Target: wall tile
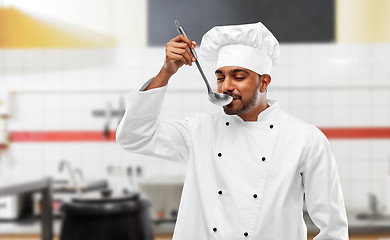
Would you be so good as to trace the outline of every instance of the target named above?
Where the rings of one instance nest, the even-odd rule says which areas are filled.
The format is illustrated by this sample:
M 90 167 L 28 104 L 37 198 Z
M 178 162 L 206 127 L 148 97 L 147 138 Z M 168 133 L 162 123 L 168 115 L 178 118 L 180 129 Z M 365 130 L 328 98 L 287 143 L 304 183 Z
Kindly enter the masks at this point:
M 311 72 L 308 66 L 306 65 L 296 65 L 298 66 L 293 66 L 291 72 L 291 80 L 290 82 L 292 86 L 297 87 L 295 86 L 300 86 L 313 85 L 311 80 L 310 72 Z
M 311 123 L 319 127 L 327 127 L 331 126 L 331 113 L 332 113 L 329 107 L 322 107 L 312 106 L 310 109 L 310 115 L 308 116 L 310 120 Z
M 60 70 L 55 70 L 53 71 L 46 71 L 42 73 L 36 73 L 41 75 L 43 79 L 43 88 L 41 89 L 45 90 L 62 89 L 65 84 L 66 84 L 64 81 L 65 77 L 64 76 L 64 71 Z
M 383 64 L 384 65 L 389 65 L 390 63 L 390 59 L 388 54 L 390 51 L 390 44 L 371 44 L 370 49 L 371 47 L 371 57 L 373 65 Z
M 311 63 L 310 64 L 309 66 L 310 76 L 308 80 L 311 86 L 318 86 L 316 85 L 323 86 L 329 86 L 332 84 L 331 73 L 331 67 L 329 62 L 325 64 L 321 64 Z
M 42 53 L 46 50 L 36 49 L 30 49 L 28 50 L 23 50 L 22 55 L 22 62 L 23 66 L 22 70 L 26 73 L 33 72 L 35 71 L 40 72 L 46 69 L 46 67 L 44 59 L 44 54 Z
M 6 72 L 18 72 L 23 70 L 24 66 L 24 62 L 23 60 L 24 50 L 18 49 L 15 49 L 11 50 L 3 50 L 4 52 L 4 60 L 3 64 L 6 70 Z
M 63 72 L 62 80 L 63 82 L 62 90 L 71 89 L 71 90 L 76 89 L 81 89 L 83 85 L 83 81 L 82 83 L 83 77 L 83 73 L 78 70 L 68 70 Z
M 387 67 L 390 65 L 380 64 L 374 64 L 371 67 L 370 83 L 378 84 L 379 86 L 383 85 L 386 86 L 387 89 L 389 89 L 390 75 L 390 68 Z
M 371 124 L 375 126 L 389 126 L 390 120 L 390 108 L 388 107 L 379 107 L 375 106 L 371 108 L 371 113 L 370 111 L 371 117 Z
M 53 111 L 45 111 L 44 114 L 45 114 L 42 118 L 42 126 L 41 124 L 40 130 L 53 131 L 58 131 L 64 128 L 64 113 L 63 111 L 55 110 L 57 111 L 51 110 Z M 35 129 L 35 130 L 39 130 L 40 129 Z
M 335 89 L 331 91 L 330 91 L 327 99 L 330 103 L 332 106 L 345 107 L 352 107 L 350 106 L 354 103 L 352 99 L 352 93 L 353 91 L 349 89 Z
M 372 142 L 372 146 L 371 157 L 372 157 L 374 161 L 388 161 L 389 166 L 388 171 L 389 169 L 389 176 L 390 174 L 390 147 L 389 149 L 390 144 L 390 140 L 386 139 L 381 140 L 373 139 Z
M 331 110 L 330 108 L 331 114 L 331 123 L 330 121 L 331 126 L 351 126 L 352 122 L 352 112 L 350 108 L 346 107 L 332 106 Z
M 44 49 L 46 50 L 42 50 L 41 55 L 42 53 L 41 59 L 42 57 L 43 69 L 46 71 L 56 71 L 61 70 L 66 68 L 66 62 L 68 61 L 65 56 L 68 52 L 72 52 L 75 50 L 70 49 L 64 50 L 66 49 Z
M 272 89 L 272 87 L 277 86 L 290 86 L 291 84 L 291 75 L 292 69 L 291 71 L 291 66 L 287 65 L 277 65 L 275 66 L 274 66 L 270 75 L 271 75 L 271 84 L 269 85 L 269 89 Z
M 383 183 L 384 182 L 385 182 L 390 174 L 389 171 L 389 162 L 387 161 L 370 161 L 371 168 L 369 169 L 370 173 L 369 174 L 370 180 L 378 181 Z
M 363 161 L 355 159 L 351 164 L 350 175 L 350 179 L 353 181 L 368 181 L 370 180 L 369 173 L 370 166 L 369 161 L 365 160 Z
M 365 209 L 367 210 L 369 205 L 368 202 L 368 195 L 371 191 L 370 188 L 370 184 L 366 181 L 358 180 L 351 182 L 351 197 L 349 203 L 349 205 L 353 207 L 351 208 L 362 210 L 360 209 Z
M 309 59 L 310 59 L 311 54 L 311 50 L 310 45 L 302 44 L 291 44 L 290 49 L 290 64 L 294 67 L 297 65 L 306 65 L 308 60 Z
M 370 126 L 371 124 L 372 115 L 371 114 L 371 109 L 368 107 L 362 107 L 354 105 L 356 106 L 352 107 L 351 116 L 351 126 Z
M 103 155 L 104 151 L 105 150 L 101 147 L 105 144 L 103 143 L 98 143 L 90 142 L 88 143 L 83 143 L 81 147 L 81 151 L 80 156 L 83 163 L 88 164 L 102 164 L 104 159 L 105 155 Z

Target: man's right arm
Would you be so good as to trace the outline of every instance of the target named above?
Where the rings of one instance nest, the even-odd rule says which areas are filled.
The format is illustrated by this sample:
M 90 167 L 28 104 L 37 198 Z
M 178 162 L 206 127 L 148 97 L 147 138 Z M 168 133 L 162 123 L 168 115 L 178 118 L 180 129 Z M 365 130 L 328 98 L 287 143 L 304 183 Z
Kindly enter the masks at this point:
M 180 35 L 170 41 L 166 46 L 166 57 L 164 65 L 158 74 L 139 91 L 134 91 L 129 95 L 125 113 L 116 131 L 116 140 L 122 147 L 128 151 L 148 156 L 158 157 L 160 159 L 165 159 L 173 161 L 187 161 L 189 152 L 190 139 L 187 121 L 158 121 L 167 84 L 171 76 L 176 73 L 179 68 L 185 64 L 192 65 L 192 56 L 188 44 L 192 44 L 191 47 L 195 47 L 195 42 L 192 42 L 182 35 Z

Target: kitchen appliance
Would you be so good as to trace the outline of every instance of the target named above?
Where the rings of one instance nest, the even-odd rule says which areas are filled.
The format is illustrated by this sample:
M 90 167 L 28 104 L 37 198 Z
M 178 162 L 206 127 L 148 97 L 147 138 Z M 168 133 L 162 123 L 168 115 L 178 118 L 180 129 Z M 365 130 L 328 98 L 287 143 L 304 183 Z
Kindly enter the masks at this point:
M 184 181 L 184 176 L 180 175 L 176 176 L 159 176 L 143 179 L 139 184 L 140 188 L 140 192 L 146 195 L 150 201 L 151 205 L 149 212 L 152 220 L 157 223 L 168 222 L 176 222 Z
M 18 195 L 14 195 L 2 197 L 0 197 L 0 220 L 16 220 L 22 217 L 27 215 L 32 214 L 32 207 L 33 203 L 32 198 L 32 194 L 20 194 Z
M 86 194 L 81 197 L 72 199 L 72 202 L 62 204 L 61 210 L 64 214 L 64 219 L 61 227 L 60 240 L 82 240 L 86 239 L 103 240 L 107 239 L 114 240 L 153 240 L 153 235 L 152 228 L 148 213 L 149 202 L 145 199 L 140 198 L 139 194 L 135 193 L 131 193 L 118 195 L 113 194 L 105 189 L 100 196 L 96 194 Z

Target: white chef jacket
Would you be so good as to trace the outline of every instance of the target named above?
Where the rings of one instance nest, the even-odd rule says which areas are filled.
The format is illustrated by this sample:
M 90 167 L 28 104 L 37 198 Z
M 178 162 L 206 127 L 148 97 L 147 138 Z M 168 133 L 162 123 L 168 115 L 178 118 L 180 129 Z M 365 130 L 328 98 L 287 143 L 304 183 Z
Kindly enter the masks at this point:
M 308 213 L 321 232 L 314 239 L 321 240 L 348 240 L 348 229 L 346 213 L 336 165 L 327 139 L 319 129 L 295 118 L 282 111 L 275 101 L 267 100 L 270 106 L 259 114 L 257 121 L 246 122 L 236 115 L 227 115 L 222 112 L 211 114 L 199 114 L 181 121 L 159 120 L 159 115 L 167 86 L 146 91 L 133 91 L 129 97 L 125 114 L 118 127 L 115 140 L 125 149 L 131 152 L 186 164 L 186 174 L 173 240 L 218 240 L 258 239 L 265 240 L 300 240 L 307 239 L 307 231 L 302 212 L 304 192 Z

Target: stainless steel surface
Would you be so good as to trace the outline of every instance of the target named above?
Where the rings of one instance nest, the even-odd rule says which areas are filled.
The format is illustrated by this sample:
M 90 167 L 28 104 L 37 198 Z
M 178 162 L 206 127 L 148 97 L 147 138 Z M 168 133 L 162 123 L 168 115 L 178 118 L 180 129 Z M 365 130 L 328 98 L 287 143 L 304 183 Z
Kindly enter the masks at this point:
M 390 215 L 378 213 L 375 214 L 371 213 L 360 213 L 356 215 L 356 218 L 360 220 L 380 221 L 389 221 L 390 223 Z
M 233 99 L 233 97 L 229 95 L 221 93 L 217 93 L 213 92 L 207 79 L 201 67 L 196 53 L 195 50 L 190 48 L 191 53 L 194 55 L 196 64 L 198 69 L 200 72 L 203 80 L 206 85 L 208 93 L 208 97 L 211 102 L 219 106 L 223 106 L 227 105 L 231 103 Z M 175 20 L 175 24 L 179 33 L 187 37 L 188 38 L 180 24 L 177 20 Z
M 99 179 L 92 180 L 92 179 L 87 180 L 83 181 L 83 183 L 79 185 L 79 189 L 81 193 L 82 193 L 101 190 L 105 189 L 109 186 L 108 180 L 104 179 L 99 180 Z M 52 187 L 53 193 L 57 194 L 58 193 L 77 193 L 77 189 L 72 185 L 68 183 L 68 181 L 64 180 L 66 181 L 60 181 L 54 182 Z

